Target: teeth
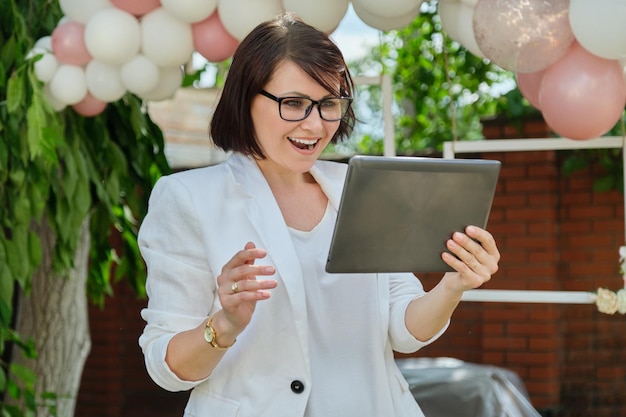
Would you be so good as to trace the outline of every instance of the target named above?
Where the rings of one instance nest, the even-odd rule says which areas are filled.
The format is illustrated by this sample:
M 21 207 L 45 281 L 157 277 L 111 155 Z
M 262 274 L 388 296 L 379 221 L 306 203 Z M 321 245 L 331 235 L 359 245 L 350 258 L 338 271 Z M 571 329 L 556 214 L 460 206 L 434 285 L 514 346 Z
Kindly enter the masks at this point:
M 295 138 L 289 137 L 289 140 L 293 142 L 304 146 L 297 146 L 303 149 L 305 149 L 312 150 L 315 146 L 318 141 L 317 139 L 310 140 L 298 138 Z
M 317 143 L 317 139 L 311 140 L 302 139 L 298 138 L 294 138 L 290 137 L 289 139 L 294 142 L 295 142 L 310 146 L 315 144 Z

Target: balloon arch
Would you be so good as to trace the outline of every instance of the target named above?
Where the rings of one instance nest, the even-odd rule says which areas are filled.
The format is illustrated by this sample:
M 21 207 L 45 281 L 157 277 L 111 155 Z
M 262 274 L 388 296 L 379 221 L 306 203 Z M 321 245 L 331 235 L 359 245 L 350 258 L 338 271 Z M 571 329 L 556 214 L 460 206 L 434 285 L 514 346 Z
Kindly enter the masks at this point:
M 64 16 L 50 35 L 38 40 L 30 54 L 41 58 L 35 63 L 36 74 L 45 85 L 46 94 L 55 109 L 59 111 L 69 106 L 84 116 L 95 116 L 128 91 L 150 102 L 170 98 L 181 85 L 184 67 L 195 51 L 212 63 L 229 59 L 240 42 L 258 22 L 270 19 L 282 10 L 292 10 L 306 21 L 329 33 L 336 29 L 351 4 L 357 15 L 367 25 L 383 31 L 398 29 L 410 23 L 420 12 L 421 0 L 285 0 L 59 0 Z M 533 106 L 540 110 L 549 126 L 561 136 L 581 140 L 598 137 L 610 130 L 622 115 L 626 101 L 623 67 L 626 62 L 626 9 L 616 0 L 526 0 L 438 0 L 438 10 L 444 31 L 471 52 L 515 73 L 520 90 Z

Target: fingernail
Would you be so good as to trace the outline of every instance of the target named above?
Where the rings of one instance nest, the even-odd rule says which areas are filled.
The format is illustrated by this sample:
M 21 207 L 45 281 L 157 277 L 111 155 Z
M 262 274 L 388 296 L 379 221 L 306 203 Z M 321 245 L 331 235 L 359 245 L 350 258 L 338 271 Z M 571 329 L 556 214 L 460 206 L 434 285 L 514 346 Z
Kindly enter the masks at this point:
M 476 228 L 472 226 L 468 226 L 466 230 L 468 234 L 474 234 L 476 232 Z
M 268 266 L 264 267 L 264 272 L 271 273 L 273 273 L 275 270 L 276 269 L 272 266 Z

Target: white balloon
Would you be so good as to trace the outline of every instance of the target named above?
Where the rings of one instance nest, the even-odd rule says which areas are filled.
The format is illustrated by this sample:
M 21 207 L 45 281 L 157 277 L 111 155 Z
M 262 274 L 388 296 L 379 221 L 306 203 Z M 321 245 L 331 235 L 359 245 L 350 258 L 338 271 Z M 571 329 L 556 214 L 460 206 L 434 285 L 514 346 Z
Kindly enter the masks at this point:
M 221 21 L 225 29 L 234 37 L 240 41 L 244 39 L 258 24 L 272 19 L 278 15 L 283 9 L 281 0 L 256 0 L 252 1 L 246 0 L 218 0 L 218 12 Z
M 126 87 L 122 84 L 119 67 L 110 65 L 97 60 L 92 60 L 85 66 L 85 72 L 87 87 L 92 96 L 104 102 L 113 102 L 119 100 L 126 92 Z
M 38 79 L 44 83 L 47 83 L 51 81 L 59 66 L 59 62 L 53 53 L 45 52 L 42 56 L 34 65 L 34 70 L 36 75 Z
M 336 29 L 348 10 L 349 0 L 319 0 L 315 1 L 289 0 L 283 0 L 284 10 L 293 12 L 301 18 L 307 23 L 315 27 L 324 32 L 328 33 Z
M 49 36 L 44 36 L 38 39 L 35 43 L 33 47 L 33 49 L 42 49 L 46 51 L 51 52 L 52 51 L 51 36 L 47 35 Z
M 85 24 L 89 18 L 99 11 L 113 6 L 109 0 L 59 0 L 60 7 L 64 14 L 73 21 Z
M 59 100 L 54 96 L 50 90 L 50 85 L 48 84 L 44 86 L 44 91 L 43 89 L 44 94 L 48 100 L 48 101 L 54 110 L 58 112 L 62 110 L 68 106 L 64 103 Z
M 441 21 L 443 31 L 453 40 L 461 44 L 474 55 L 480 58 L 484 58 L 484 55 L 480 49 L 476 40 L 473 27 L 473 15 L 474 7 L 469 5 L 465 2 L 459 2 L 452 0 L 443 0 L 439 2 L 438 11 Z
M 131 92 L 138 95 L 149 92 L 155 89 L 159 80 L 159 68 L 150 60 L 146 56 L 139 54 L 121 67 L 120 74 L 123 85 Z
M 143 99 L 149 101 L 161 101 L 173 97 L 175 93 L 181 86 L 184 74 L 182 66 L 177 66 L 171 67 L 160 68 L 160 75 L 157 87 L 153 90 L 147 93 L 138 95 Z
M 569 22 L 574 36 L 581 46 L 594 55 L 607 59 L 618 59 L 626 54 L 626 7 L 626 3 L 622 0 L 571 0 L 569 6 Z
M 190 60 L 194 50 L 192 29 L 190 24 L 181 21 L 175 18 L 162 7 L 150 12 L 142 17 L 141 24 L 142 53 L 158 66 L 163 67 L 167 67 L 176 66 L 184 64 Z
M 162 7 L 170 13 L 174 17 L 184 22 L 191 23 L 202 21 L 210 16 L 215 10 L 217 6 L 218 0 L 161 0 Z
M 51 94 L 59 101 L 67 105 L 72 105 L 81 101 L 87 95 L 87 89 L 85 73 L 81 67 L 70 65 L 60 65 L 49 84 Z
M 379 0 L 354 0 L 352 1 L 355 11 L 357 7 L 364 9 L 372 15 L 382 18 L 397 18 L 406 14 L 414 13 L 415 8 L 419 10 L 422 0 L 387 0 L 383 1 Z
M 57 22 L 57 27 L 64 24 L 72 21 L 72 20 L 69 16 L 65 15 Z
M 382 17 L 374 14 L 364 7 L 359 3 L 353 3 L 354 10 L 357 15 L 363 22 L 369 26 L 382 31 L 388 31 L 402 28 L 408 25 L 419 15 L 421 4 L 419 4 L 413 9 L 403 14 L 393 17 Z
M 138 21 L 133 15 L 120 9 L 112 8 L 102 10 L 89 19 L 85 26 L 85 43 L 88 50 L 94 59 L 113 65 L 120 65 L 126 62 L 135 56 L 139 51 L 141 44 L 141 29 Z

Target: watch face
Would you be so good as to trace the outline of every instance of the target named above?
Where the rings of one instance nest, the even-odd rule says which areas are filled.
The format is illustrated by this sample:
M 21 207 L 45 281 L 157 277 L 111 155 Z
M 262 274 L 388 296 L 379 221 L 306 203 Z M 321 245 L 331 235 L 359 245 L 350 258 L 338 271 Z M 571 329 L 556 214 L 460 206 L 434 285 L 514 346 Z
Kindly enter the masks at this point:
M 205 338 L 208 343 L 212 343 L 214 339 L 215 334 L 213 330 L 209 327 L 206 327 L 205 330 Z

